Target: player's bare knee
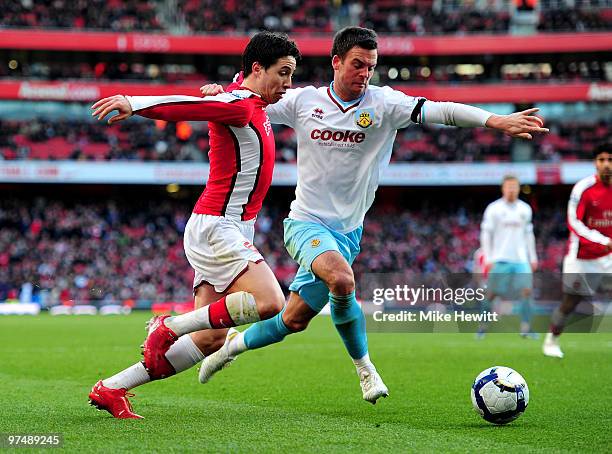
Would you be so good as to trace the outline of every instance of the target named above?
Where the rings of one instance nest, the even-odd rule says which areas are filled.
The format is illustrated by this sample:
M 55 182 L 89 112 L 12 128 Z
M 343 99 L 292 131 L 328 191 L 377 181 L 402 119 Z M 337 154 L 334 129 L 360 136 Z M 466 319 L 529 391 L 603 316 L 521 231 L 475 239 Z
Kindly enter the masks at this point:
M 329 289 L 333 294 L 338 295 L 347 295 L 355 290 L 355 282 L 353 272 L 349 269 L 347 270 L 337 270 L 332 272 L 327 281 Z
M 531 296 L 532 292 L 532 289 L 530 288 L 523 288 L 521 292 L 522 296 L 526 298 Z
M 275 316 L 282 310 L 285 305 L 285 298 L 280 289 L 277 291 L 271 291 L 267 294 L 263 296 L 256 298 L 257 305 L 259 314 L 261 319 L 267 319 Z
M 283 321 L 288 330 L 294 333 L 304 331 L 307 327 L 311 319 L 306 319 L 290 318 L 286 320 L 283 317 Z

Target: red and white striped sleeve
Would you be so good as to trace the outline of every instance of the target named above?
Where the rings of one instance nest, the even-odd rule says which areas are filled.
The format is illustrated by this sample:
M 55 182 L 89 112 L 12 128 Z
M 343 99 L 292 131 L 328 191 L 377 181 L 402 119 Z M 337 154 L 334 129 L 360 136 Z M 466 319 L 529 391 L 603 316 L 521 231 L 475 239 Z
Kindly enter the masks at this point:
M 238 127 L 243 127 L 248 124 L 252 116 L 254 107 L 252 102 L 243 102 L 247 98 L 229 93 L 222 93 L 214 96 L 196 97 L 179 95 L 163 96 L 125 96 L 133 109 L 133 114 L 149 118 L 170 121 L 211 121 Z
M 588 241 L 606 246 L 610 241 L 610 239 L 597 230 L 588 228 L 582 221 L 588 202 L 584 196 L 586 191 L 595 184 L 596 180 L 594 176 L 591 176 L 579 181 L 574 187 L 570 196 L 567 212 L 568 223 L 570 230 L 578 236 Z

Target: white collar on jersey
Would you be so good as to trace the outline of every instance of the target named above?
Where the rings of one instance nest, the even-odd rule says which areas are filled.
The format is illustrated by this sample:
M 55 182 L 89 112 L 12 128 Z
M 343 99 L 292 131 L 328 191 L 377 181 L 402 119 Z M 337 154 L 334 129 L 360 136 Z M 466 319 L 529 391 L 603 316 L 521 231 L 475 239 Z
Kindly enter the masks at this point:
M 261 95 L 246 87 L 241 86 L 231 91 L 230 94 L 234 94 L 236 96 L 243 98 L 249 98 L 253 96 L 260 97 L 261 99 Z
M 353 106 L 357 104 L 362 100 L 365 95 L 365 93 L 358 98 L 355 99 L 347 102 L 342 100 L 336 93 L 334 90 L 333 85 L 333 81 L 332 81 L 329 86 L 331 95 L 333 96 L 334 100 L 338 102 L 342 107 L 346 109 L 347 108 Z
M 507 206 L 512 207 L 518 206 L 519 201 L 520 199 L 518 198 L 515 200 L 511 202 L 502 197 L 501 199 L 503 203 Z

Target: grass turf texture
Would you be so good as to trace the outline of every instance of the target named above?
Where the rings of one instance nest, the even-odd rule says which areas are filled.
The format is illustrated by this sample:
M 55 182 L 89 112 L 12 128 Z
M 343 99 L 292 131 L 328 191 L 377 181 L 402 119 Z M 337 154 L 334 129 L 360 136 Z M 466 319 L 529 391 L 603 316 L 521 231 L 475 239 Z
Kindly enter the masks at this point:
M 140 360 L 138 345 L 143 341 L 146 313 L 122 317 L 0 317 L 0 433 L 63 433 L 65 450 L 86 452 L 146 451 L 260 452 L 351 451 L 375 452 L 504 450 L 510 452 L 537 451 L 570 451 L 609 452 L 612 435 L 612 396 L 606 387 L 612 372 L 612 334 L 569 334 L 563 337 L 565 360 L 546 359 L 541 353 L 541 342 L 521 339 L 517 334 L 495 334 L 477 342 L 472 334 L 370 334 L 370 352 L 392 395 L 375 406 L 362 401 L 356 373 L 328 317 L 318 317 L 305 333 L 290 336 L 281 344 L 245 354 L 206 385 L 198 384 L 196 367 L 168 380 L 155 382 L 136 389 L 132 400 L 136 412 L 146 417 L 143 421 L 117 420 L 87 405 L 87 395 L 94 382 Z M 480 371 L 492 365 L 505 365 L 516 369 L 527 379 L 532 399 L 525 414 L 514 423 L 499 427 L 486 423 L 473 411 L 469 396 L 471 382 Z

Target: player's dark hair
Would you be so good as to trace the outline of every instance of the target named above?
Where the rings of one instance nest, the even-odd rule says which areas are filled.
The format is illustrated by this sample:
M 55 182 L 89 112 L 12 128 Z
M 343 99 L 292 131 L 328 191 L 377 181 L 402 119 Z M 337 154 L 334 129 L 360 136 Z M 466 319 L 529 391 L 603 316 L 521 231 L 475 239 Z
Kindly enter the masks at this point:
M 608 142 L 608 143 L 604 142 L 595 147 L 593 151 L 593 159 L 597 158 L 599 154 L 604 153 L 612 153 L 612 142 Z
M 373 30 L 365 28 L 352 26 L 354 27 L 346 27 L 335 34 L 331 52 L 331 56 L 338 55 L 342 60 L 352 48 L 356 46 L 368 50 L 373 50 L 377 49 L 377 35 Z
M 290 40 L 285 34 L 273 32 L 264 31 L 258 33 L 251 38 L 243 53 L 242 60 L 243 70 L 245 78 L 252 73 L 252 64 L 257 62 L 266 69 L 275 64 L 281 58 L 289 56 L 293 56 L 298 62 L 301 58 L 301 54 L 295 42 Z

